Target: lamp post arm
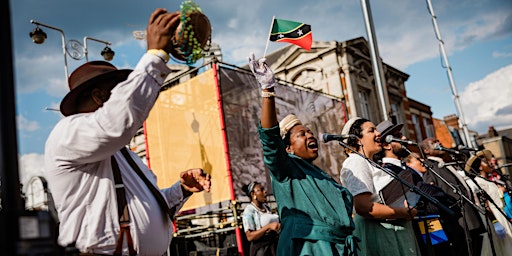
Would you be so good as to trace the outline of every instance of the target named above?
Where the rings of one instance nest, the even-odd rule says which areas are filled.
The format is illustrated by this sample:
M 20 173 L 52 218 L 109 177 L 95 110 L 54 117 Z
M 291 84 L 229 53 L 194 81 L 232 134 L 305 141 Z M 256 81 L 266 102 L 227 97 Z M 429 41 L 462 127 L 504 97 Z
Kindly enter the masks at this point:
M 111 42 L 98 39 L 91 37 L 86 36 L 83 38 L 84 50 L 85 55 L 87 63 L 88 61 L 88 55 L 87 44 L 87 40 L 92 40 L 98 42 L 103 43 L 107 45 L 111 45 Z
M 58 31 L 61 33 L 62 39 L 62 48 L 64 59 L 65 78 L 66 84 L 68 83 L 68 79 L 69 77 L 68 72 L 66 47 L 66 42 L 64 32 L 63 30 L 55 27 L 38 22 L 34 20 L 29 21 L 33 24 L 41 26 Z

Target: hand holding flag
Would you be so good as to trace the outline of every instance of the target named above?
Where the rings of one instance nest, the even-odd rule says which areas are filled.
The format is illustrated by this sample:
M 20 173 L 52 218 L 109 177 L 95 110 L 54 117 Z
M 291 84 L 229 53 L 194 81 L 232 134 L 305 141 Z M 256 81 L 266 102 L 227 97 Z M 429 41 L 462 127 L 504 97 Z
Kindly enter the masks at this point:
M 274 87 L 276 84 L 273 71 L 270 68 L 265 62 L 267 60 L 264 58 L 257 60 L 256 61 L 254 53 L 251 53 L 249 57 L 249 66 L 253 74 L 260 85 L 261 89 L 268 89 Z

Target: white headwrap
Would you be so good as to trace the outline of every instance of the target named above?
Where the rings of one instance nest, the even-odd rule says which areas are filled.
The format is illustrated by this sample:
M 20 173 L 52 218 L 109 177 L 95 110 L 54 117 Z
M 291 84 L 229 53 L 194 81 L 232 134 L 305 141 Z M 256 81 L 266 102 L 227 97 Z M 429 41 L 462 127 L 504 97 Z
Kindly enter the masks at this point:
M 302 123 L 295 115 L 291 114 L 289 114 L 279 122 L 280 132 L 281 137 L 284 139 L 285 136 L 288 132 L 291 129 L 296 125 L 302 124 Z
M 348 135 L 350 131 L 350 130 L 355 122 L 356 121 L 362 119 L 361 117 L 353 117 L 348 120 L 343 127 L 341 134 L 342 135 Z M 345 141 L 346 143 L 346 138 Z

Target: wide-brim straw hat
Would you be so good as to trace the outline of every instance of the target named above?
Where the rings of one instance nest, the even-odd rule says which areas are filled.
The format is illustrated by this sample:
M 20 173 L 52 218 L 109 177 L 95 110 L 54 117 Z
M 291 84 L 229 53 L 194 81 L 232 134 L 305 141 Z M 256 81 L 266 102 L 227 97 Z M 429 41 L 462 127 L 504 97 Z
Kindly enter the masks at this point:
M 469 173 L 480 172 L 479 167 L 480 169 L 481 159 L 481 158 L 475 155 L 473 156 L 471 156 L 467 161 L 465 165 L 464 170 Z
M 483 149 L 483 150 L 476 152 L 476 156 L 480 157 L 484 157 L 488 160 L 491 160 L 493 157 L 493 155 L 491 151 L 487 149 Z
M 111 86 L 107 89 L 111 90 L 119 83 L 127 79 L 128 75 L 133 71 L 129 69 L 124 69 L 120 70 L 108 62 L 104 61 L 92 61 L 84 64 L 77 68 L 70 76 L 68 80 L 70 91 L 62 100 L 60 106 L 60 110 L 63 115 L 66 116 L 72 115 L 77 113 L 77 97 L 83 92 L 101 80 L 108 80 Z

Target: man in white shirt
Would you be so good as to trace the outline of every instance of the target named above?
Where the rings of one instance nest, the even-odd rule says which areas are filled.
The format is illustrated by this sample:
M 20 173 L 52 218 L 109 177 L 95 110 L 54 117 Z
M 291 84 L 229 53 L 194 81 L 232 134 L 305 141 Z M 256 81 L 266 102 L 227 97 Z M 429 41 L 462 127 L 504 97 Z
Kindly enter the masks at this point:
M 210 190 L 210 177 L 198 168 L 185 171 L 180 174 L 179 181 L 169 188 L 158 190 L 156 183 L 156 177 L 148 167 L 132 152 L 125 147 L 146 119 L 158 96 L 160 87 L 171 70 L 165 65 L 169 57 L 167 53 L 172 49 L 171 37 L 175 34 L 170 28 L 179 18 L 179 13 L 170 13 L 161 8 L 155 10 L 150 16 L 147 31 L 147 42 L 148 52 L 142 56 L 134 70 L 119 70 L 109 63 L 102 61 L 91 61 L 77 68 L 69 78 L 70 91 L 61 102 L 60 110 L 65 117 L 59 121 L 47 139 L 45 151 L 45 172 L 50 189 L 53 195 L 60 222 L 58 243 L 63 246 L 74 245 L 80 252 L 89 254 L 126 255 L 163 255 L 169 247 L 172 236 L 172 212 L 177 212 L 192 193 Z M 114 182 L 115 163 L 117 163 L 122 182 Z M 119 208 L 122 198 L 126 199 L 127 212 Z M 129 226 L 124 236 L 120 236 L 121 228 L 126 226 L 126 221 Z M 121 225 L 120 217 L 127 213 L 128 217 Z M 124 190 L 125 197 L 118 196 L 119 190 Z M 156 187 L 152 193 L 150 186 Z
M 399 142 L 386 142 L 381 139 L 382 146 L 383 150 L 378 154 L 382 156 L 382 163 L 384 167 L 393 172 L 411 185 L 415 185 L 422 180 L 421 176 L 416 172 L 406 166 L 402 159 L 409 155 L 409 153 Z M 404 124 L 393 124 L 390 120 L 385 120 L 377 125 L 376 129 L 380 132 L 381 138 L 385 138 L 389 135 L 402 140 L 407 138 L 400 132 Z M 419 195 L 415 193 L 409 192 L 406 198 L 400 197 L 402 199 L 408 200 L 409 205 L 414 206 L 419 198 Z M 390 190 L 389 186 L 401 187 L 402 188 L 395 191 L 409 191 L 408 187 L 402 184 L 397 180 L 393 180 L 386 186 Z M 403 205 L 403 200 L 397 204 Z M 405 195 L 405 192 L 400 193 Z M 385 203 L 391 203 L 390 201 Z M 392 198 L 397 199 L 393 196 Z

